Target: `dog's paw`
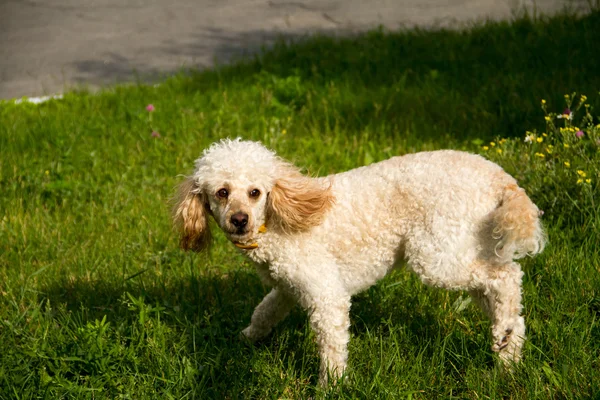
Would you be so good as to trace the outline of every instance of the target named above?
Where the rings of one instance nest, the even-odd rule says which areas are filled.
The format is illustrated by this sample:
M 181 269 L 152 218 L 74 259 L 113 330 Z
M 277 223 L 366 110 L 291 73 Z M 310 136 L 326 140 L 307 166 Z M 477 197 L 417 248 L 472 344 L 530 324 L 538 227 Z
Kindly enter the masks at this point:
M 325 370 L 321 369 L 319 375 L 319 386 L 326 388 L 338 387 L 344 385 L 351 385 L 351 380 L 346 369 L 341 367 L 333 371 L 329 370 Z
M 242 341 L 250 343 L 254 342 L 256 339 L 253 338 L 251 327 L 247 327 L 240 332 L 239 336 Z
M 492 351 L 497 352 L 499 352 L 504 349 L 508 346 L 511 339 L 511 335 L 514 329 L 510 328 L 505 330 L 505 335 L 500 338 L 502 339 L 500 339 L 494 343 L 492 347 Z
M 522 317 L 513 324 L 508 328 L 501 330 L 494 335 L 495 339 L 492 350 L 498 353 L 500 362 L 508 371 L 512 371 L 515 365 L 520 362 L 525 336 L 525 326 Z
M 251 343 L 258 341 L 268 335 L 269 331 L 266 332 L 255 329 L 251 324 L 240 332 L 240 338 L 245 341 Z

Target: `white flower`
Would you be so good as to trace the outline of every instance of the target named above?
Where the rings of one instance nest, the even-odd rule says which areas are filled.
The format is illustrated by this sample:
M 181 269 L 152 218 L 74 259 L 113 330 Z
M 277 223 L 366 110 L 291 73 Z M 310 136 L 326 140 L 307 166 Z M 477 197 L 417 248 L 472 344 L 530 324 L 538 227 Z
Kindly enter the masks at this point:
M 573 112 L 568 108 L 566 108 L 561 115 L 557 115 L 557 118 L 562 119 L 562 118 L 570 120 L 573 118 Z

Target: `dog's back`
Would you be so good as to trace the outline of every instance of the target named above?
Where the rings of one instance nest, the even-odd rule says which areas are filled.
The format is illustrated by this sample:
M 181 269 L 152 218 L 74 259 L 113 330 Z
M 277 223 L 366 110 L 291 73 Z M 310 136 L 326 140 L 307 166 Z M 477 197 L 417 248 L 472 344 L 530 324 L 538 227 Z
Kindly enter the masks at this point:
M 507 263 L 526 254 L 534 254 L 543 250 L 544 236 L 538 217 L 538 209 L 517 185 L 515 180 L 497 165 L 479 156 L 463 152 L 447 150 L 412 154 L 394 158 L 325 178 L 331 182 L 336 202 L 321 226 L 312 231 L 314 243 L 323 243 L 343 267 L 349 269 L 349 277 L 363 276 L 366 282 L 357 282 L 357 290 L 361 290 L 383 276 L 400 259 L 406 258 L 413 268 L 431 271 L 424 275 L 424 282 L 438 286 L 446 286 L 445 273 L 460 277 L 458 270 L 463 269 L 480 259 L 495 264 Z M 439 271 L 440 277 L 430 272 L 434 270 Z

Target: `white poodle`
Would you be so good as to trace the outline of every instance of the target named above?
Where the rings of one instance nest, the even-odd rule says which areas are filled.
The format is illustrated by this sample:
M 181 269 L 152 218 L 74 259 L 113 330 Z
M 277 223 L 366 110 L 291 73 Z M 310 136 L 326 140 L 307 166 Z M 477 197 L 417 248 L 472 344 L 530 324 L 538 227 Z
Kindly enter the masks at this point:
M 212 215 L 229 240 L 254 262 L 262 280 L 273 288 L 257 307 L 243 334 L 252 341 L 262 338 L 298 303 L 309 313 L 310 324 L 316 335 L 321 360 L 320 383 L 326 384 L 328 377 L 339 378 L 345 371 L 348 355 L 351 296 L 371 286 L 404 261 L 427 285 L 469 292 L 492 320 L 493 347 L 505 365 L 519 361 L 526 328 L 521 314 L 521 267 L 513 260 L 541 252 L 546 238 L 539 220 L 539 211 L 513 178 L 497 165 L 479 156 L 459 151 L 435 151 L 405 155 L 331 176 L 315 178 L 308 177 L 259 143 L 237 139 L 216 142 L 196 161 L 194 173 L 181 184 L 174 212 L 174 220 L 181 233 L 181 247 L 201 251 L 210 241 L 208 215 Z

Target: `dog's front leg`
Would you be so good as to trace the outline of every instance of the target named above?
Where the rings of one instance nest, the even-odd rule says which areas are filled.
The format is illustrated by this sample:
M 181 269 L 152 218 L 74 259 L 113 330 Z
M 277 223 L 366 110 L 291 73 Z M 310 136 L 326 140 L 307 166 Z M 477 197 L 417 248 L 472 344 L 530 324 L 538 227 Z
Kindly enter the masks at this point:
M 327 296 L 320 296 L 308 301 L 312 304 L 307 304 L 311 326 L 315 333 L 321 360 L 319 378 L 319 382 L 322 386 L 326 386 L 329 378 L 336 379 L 340 378 L 344 373 L 346 368 L 348 356 L 348 350 L 347 348 L 350 337 L 349 332 L 350 322 L 349 318 L 350 302 L 350 296 L 331 297 Z
M 253 341 L 259 340 L 267 335 L 276 324 L 285 318 L 295 303 L 294 298 L 281 289 L 274 288 L 261 302 L 256 308 L 252 316 L 250 325 L 241 332 L 244 336 Z

